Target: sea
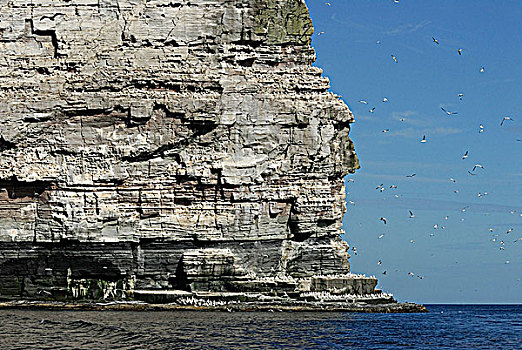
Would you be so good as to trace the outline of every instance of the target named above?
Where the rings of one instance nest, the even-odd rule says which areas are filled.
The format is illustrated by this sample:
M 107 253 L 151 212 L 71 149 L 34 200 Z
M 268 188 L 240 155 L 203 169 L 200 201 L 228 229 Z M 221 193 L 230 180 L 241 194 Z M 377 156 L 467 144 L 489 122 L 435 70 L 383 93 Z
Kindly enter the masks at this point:
M 0 349 L 224 349 L 450 349 L 522 349 L 522 305 L 427 305 L 430 312 L 421 314 L 382 314 L 311 312 L 247 312 L 153 311 L 61 311 L 0 309 Z

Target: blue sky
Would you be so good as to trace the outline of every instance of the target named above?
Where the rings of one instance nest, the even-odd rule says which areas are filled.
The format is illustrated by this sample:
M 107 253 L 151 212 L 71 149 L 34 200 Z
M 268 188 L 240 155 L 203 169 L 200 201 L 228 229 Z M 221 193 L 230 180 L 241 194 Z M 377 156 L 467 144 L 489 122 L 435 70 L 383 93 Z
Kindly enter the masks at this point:
M 398 4 L 391 0 L 327 0 L 306 0 L 315 28 L 313 43 L 318 58 L 315 64 L 330 78 L 331 91 L 342 96 L 357 118 L 350 131 L 361 163 L 361 169 L 347 178 L 355 180 L 346 184 L 348 208 L 344 224 L 348 244 L 357 247 L 358 255 L 351 254 L 352 272 L 378 276 L 382 289 L 392 292 L 399 300 L 429 303 L 522 303 L 522 200 L 522 83 L 521 1 L 443 1 L 401 0 Z M 440 107 L 457 114 L 447 116 Z M 500 124 L 506 115 L 513 119 Z M 483 166 L 472 171 L 476 163 Z M 410 219 L 409 209 L 416 215 Z M 379 220 L 387 217 L 387 225 Z M 376 189 L 382 183 L 385 190 Z M 468 158 L 461 159 L 467 150 Z M 420 142 L 425 134 L 427 142 Z

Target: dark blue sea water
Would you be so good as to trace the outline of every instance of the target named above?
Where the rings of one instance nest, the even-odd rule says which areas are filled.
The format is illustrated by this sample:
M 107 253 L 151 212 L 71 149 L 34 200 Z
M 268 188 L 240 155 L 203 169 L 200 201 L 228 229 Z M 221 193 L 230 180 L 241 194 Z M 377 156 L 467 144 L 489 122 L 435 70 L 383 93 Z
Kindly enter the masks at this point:
M 0 349 L 255 349 L 496 349 L 522 349 L 522 306 L 492 305 L 430 305 L 428 314 L 379 314 L 280 312 L 233 313 L 213 312 L 186 312 L 54 311 L 14 310 L 0 310 Z

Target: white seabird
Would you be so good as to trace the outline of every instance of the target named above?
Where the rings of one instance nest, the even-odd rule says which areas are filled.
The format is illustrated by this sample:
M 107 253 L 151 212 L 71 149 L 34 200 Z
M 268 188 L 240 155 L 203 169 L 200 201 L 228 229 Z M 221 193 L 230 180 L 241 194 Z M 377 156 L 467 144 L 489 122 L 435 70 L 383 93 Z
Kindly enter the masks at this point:
M 450 116 L 451 115 L 455 115 L 459 113 L 457 112 L 452 112 L 448 111 L 442 107 L 440 107 L 442 111 L 443 111 L 447 114 L 446 115 Z
M 508 120 L 513 121 L 513 119 L 511 117 L 507 116 L 503 118 L 500 125 L 502 126 L 504 122 L 504 121 Z

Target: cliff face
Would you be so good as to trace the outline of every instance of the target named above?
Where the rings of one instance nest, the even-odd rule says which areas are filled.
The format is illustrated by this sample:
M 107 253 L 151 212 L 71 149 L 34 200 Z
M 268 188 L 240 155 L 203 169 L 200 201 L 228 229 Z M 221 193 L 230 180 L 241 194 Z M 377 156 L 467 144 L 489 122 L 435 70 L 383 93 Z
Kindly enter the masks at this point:
M 310 292 L 359 295 L 375 293 L 376 279 L 349 275 L 348 245 L 339 238 L 345 206 L 343 176 L 359 167 L 349 133 L 353 116 L 346 105 L 332 93 L 320 69 L 310 66 L 315 58 L 310 44 L 313 27 L 303 0 L 41 0 L 0 1 L 0 295 L 80 298 L 119 297 L 146 294 L 145 290 L 182 290 L 194 293 L 225 292 L 288 293 L 295 296 Z

